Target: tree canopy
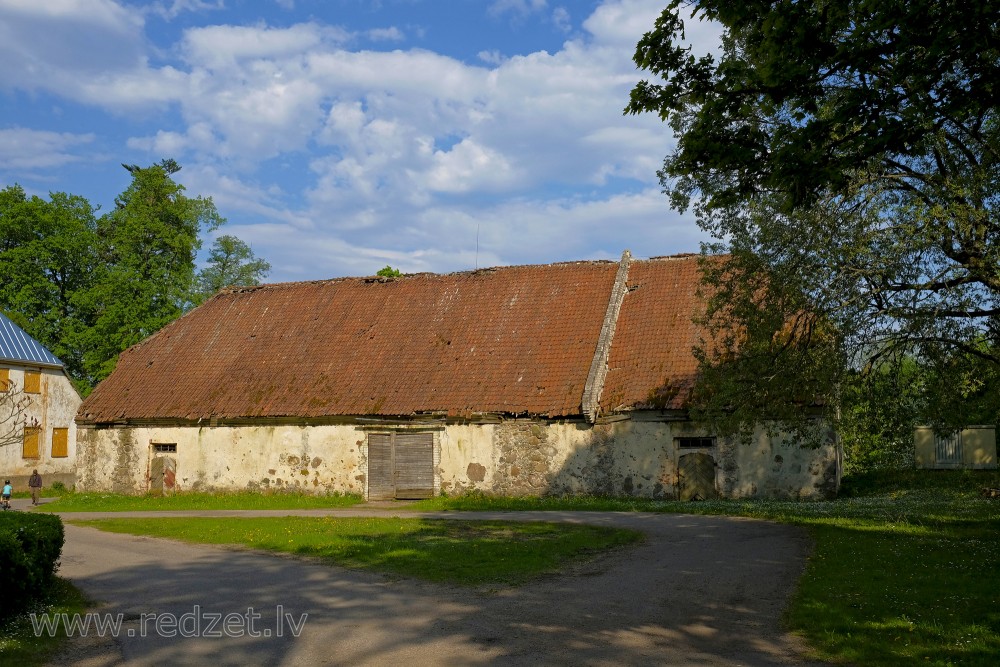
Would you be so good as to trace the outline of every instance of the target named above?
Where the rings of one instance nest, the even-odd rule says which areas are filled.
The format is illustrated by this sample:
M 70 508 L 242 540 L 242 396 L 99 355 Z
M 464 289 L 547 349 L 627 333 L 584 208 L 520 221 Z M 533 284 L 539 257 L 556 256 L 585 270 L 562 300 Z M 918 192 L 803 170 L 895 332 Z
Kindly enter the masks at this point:
M 821 402 L 835 410 L 839 390 L 854 372 L 916 359 L 930 370 L 941 398 L 998 391 L 970 380 L 995 377 L 1000 358 L 1000 117 L 1000 1 L 967 3 L 950 0 L 779 0 L 754 4 L 735 0 L 672 1 L 637 45 L 635 63 L 657 77 L 635 85 L 626 113 L 654 112 L 671 125 L 678 141 L 658 173 L 676 209 L 693 208 L 700 226 L 720 241 L 708 249 L 732 254 L 728 271 L 708 270 L 706 283 L 714 298 L 707 317 L 726 344 L 702 350 L 706 368 L 743 363 L 742 381 L 755 387 L 752 395 L 718 373 L 702 394 L 720 405 L 745 407 L 745 414 Z M 720 53 L 696 57 L 685 43 L 685 20 L 715 20 L 724 30 Z M 778 333 L 805 308 L 824 324 L 790 340 Z M 934 420 L 959 422 L 960 416 L 939 403 Z M 840 371 L 828 370 L 840 357 Z
M 184 187 L 172 178 L 181 167 L 171 159 L 149 166 L 123 165 L 132 177 L 129 186 L 115 199 L 115 208 L 100 217 L 85 198 L 53 192 L 48 200 L 28 195 L 17 184 L 0 190 L 0 302 L 0 309 L 63 361 L 77 388 L 85 393 L 112 371 L 120 353 L 163 327 L 206 296 L 205 290 L 214 287 L 218 279 L 244 285 L 260 279 L 271 267 L 253 256 L 246 244 L 231 235 L 218 238 L 201 273 L 196 273 L 196 258 L 204 236 L 225 223 L 210 198 L 186 196 Z
M 76 340 L 85 316 L 82 296 L 90 287 L 100 264 L 98 254 L 97 223 L 93 207 L 84 198 L 53 192 L 49 201 L 36 197 L 28 197 L 19 185 L 0 190 L 0 281 L 0 306 L 9 317 L 63 361 L 72 377 L 82 377 L 85 373 L 82 354 Z
M 266 261 L 256 257 L 250 246 L 235 236 L 223 235 L 214 240 L 208 256 L 208 265 L 199 273 L 196 299 L 199 303 L 213 295 L 221 289 L 228 286 L 245 286 L 258 285 L 271 269 L 271 265 Z

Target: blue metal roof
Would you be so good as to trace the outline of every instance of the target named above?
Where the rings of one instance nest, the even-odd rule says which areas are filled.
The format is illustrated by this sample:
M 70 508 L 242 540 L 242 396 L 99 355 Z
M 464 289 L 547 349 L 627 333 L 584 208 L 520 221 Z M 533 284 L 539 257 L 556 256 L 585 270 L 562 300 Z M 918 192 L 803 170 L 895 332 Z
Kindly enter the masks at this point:
M 62 362 L 44 347 L 0 312 L 0 361 L 11 361 L 37 364 L 41 365 L 63 367 Z

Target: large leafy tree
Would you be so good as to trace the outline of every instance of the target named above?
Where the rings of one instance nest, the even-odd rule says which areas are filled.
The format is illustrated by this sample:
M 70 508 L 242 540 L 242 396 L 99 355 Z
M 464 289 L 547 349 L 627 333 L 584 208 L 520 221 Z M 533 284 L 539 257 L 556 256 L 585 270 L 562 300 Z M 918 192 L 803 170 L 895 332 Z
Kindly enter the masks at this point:
M 229 286 L 246 286 L 259 285 L 272 267 L 267 261 L 256 257 L 249 245 L 235 236 L 223 235 L 215 240 L 209 252 L 207 266 L 198 274 L 197 289 L 194 298 L 196 304 L 210 297 L 223 288 Z
M 0 191 L 0 309 L 61 359 L 82 394 L 113 371 L 118 354 L 166 325 L 219 284 L 256 284 L 270 266 L 254 257 L 248 246 L 235 237 L 223 236 L 212 247 L 207 268 L 196 275 L 196 256 L 204 235 L 224 223 L 210 198 L 189 197 L 173 177 L 180 168 L 175 161 L 165 160 L 151 166 L 124 165 L 132 177 L 128 188 L 116 198 L 114 209 L 100 217 L 84 198 L 53 192 L 48 200 L 28 195 L 16 184 Z
M 189 301 L 195 277 L 195 258 L 201 244 L 201 232 L 214 230 L 224 222 L 210 198 L 187 197 L 184 187 L 171 178 L 181 168 L 172 160 L 165 160 L 146 168 L 134 165 L 123 165 L 132 175 L 132 184 L 116 199 L 114 209 L 99 219 L 97 227 L 99 253 L 101 260 L 98 277 L 85 299 L 93 324 L 82 335 L 85 365 L 90 380 L 96 384 L 113 370 L 119 353 L 149 336 L 180 315 Z
M 721 241 L 710 249 L 732 253 L 727 271 L 710 264 L 706 280 L 713 297 L 707 318 L 715 340 L 701 351 L 706 368 L 728 367 L 736 373 L 706 373 L 701 395 L 706 406 L 736 408 L 735 421 L 745 423 L 765 412 L 819 404 L 835 410 L 840 386 L 887 364 L 899 372 L 906 359 L 918 359 L 936 381 L 927 385 L 950 396 L 996 393 L 996 386 L 969 388 L 970 375 L 991 379 L 1000 360 L 1000 124 L 1000 1 L 970 3 L 945 0 L 777 0 L 768 3 L 727 0 L 672 1 L 637 46 L 635 63 L 657 77 L 635 85 L 626 112 L 654 112 L 670 124 L 678 139 L 659 176 L 676 209 L 694 208 L 700 226 Z M 721 53 L 696 57 L 684 42 L 684 21 L 712 20 L 724 27 Z M 812 323 L 793 337 L 781 334 L 806 311 Z M 933 415 L 939 423 L 960 422 L 960 414 L 941 408 Z M 840 370 L 829 368 L 839 358 Z
M 91 288 L 98 265 L 95 210 L 84 198 L 54 192 L 49 200 L 27 195 L 19 186 L 11 186 L 0 192 L 0 307 L 18 324 L 65 362 L 71 375 L 80 376 L 84 373 L 83 352 L 75 343 L 75 336 L 87 326 L 79 297 Z

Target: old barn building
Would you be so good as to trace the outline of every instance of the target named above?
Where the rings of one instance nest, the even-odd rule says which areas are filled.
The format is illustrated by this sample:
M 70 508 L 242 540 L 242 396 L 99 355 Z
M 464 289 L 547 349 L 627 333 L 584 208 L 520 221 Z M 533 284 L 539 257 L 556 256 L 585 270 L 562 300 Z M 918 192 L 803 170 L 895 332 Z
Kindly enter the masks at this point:
M 692 256 L 632 260 L 627 252 L 620 263 L 596 261 L 498 268 L 443 275 L 421 274 L 392 279 L 360 278 L 269 285 L 225 291 L 122 355 L 117 368 L 85 401 L 78 414 L 80 488 L 138 492 L 178 489 L 300 489 L 362 493 L 369 498 L 414 498 L 473 489 L 506 494 L 605 494 L 665 497 L 774 495 L 812 497 L 835 493 L 840 479 L 836 441 L 814 450 L 759 433 L 751 446 L 715 437 L 709 428 L 689 422 L 683 406 L 695 372 L 698 259 Z
M 59 480 L 68 486 L 73 485 L 76 459 L 76 428 L 74 419 L 82 400 L 72 385 L 60 360 L 0 312 L 0 475 L 12 481 L 17 490 L 26 490 L 28 478 L 35 469 L 42 475 L 45 486 Z

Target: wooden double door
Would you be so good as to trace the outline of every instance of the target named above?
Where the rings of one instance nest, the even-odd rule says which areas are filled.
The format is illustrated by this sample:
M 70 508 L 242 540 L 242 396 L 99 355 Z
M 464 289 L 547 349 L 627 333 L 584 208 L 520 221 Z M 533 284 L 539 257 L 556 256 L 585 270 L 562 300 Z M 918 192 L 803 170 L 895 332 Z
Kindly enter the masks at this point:
M 718 497 L 716 486 L 716 462 L 712 456 L 703 452 L 685 454 L 680 457 L 678 463 L 678 499 L 683 500 L 705 500 Z
M 368 435 L 368 500 L 394 499 L 419 499 L 432 497 L 434 492 L 433 447 L 433 432 L 394 432 L 390 433 L 372 433 Z

